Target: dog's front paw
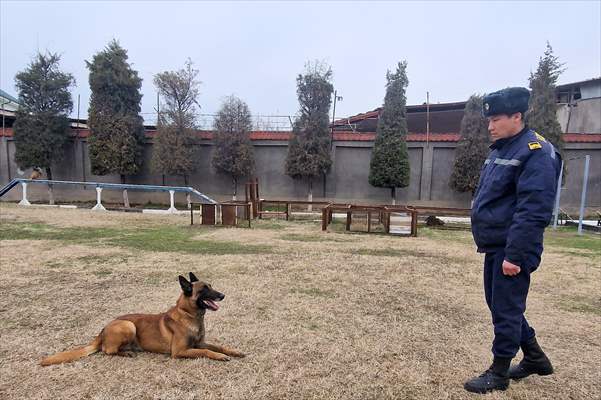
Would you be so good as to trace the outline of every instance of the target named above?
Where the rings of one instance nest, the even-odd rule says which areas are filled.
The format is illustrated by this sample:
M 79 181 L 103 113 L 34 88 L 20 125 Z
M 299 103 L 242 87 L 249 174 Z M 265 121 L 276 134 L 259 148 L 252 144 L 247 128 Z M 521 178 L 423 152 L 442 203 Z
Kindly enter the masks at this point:
M 243 358 L 247 356 L 244 353 L 237 351 L 234 350 L 229 353 L 230 357 L 231 356 L 239 358 Z
M 228 355 L 219 354 L 213 359 L 220 361 L 230 361 L 230 357 L 226 356 Z

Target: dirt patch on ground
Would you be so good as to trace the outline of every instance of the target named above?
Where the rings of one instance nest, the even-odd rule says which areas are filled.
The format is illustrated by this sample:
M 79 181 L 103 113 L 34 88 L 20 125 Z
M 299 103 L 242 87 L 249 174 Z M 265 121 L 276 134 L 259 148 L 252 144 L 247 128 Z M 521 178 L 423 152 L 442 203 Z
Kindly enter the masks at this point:
M 462 388 L 463 381 L 489 366 L 492 329 L 482 290 L 482 256 L 476 254 L 467 232 L 427 233 L 415 239 L 378 235 L 322 233 L 318 224 L 288 222 L 257 224 L 253 229 L 193 228 L 193 240 L 210 240 L 224 246 L 237 243 L 274 248 L 255 254 L 194 254 L 182 251 L 156 251 L 89 241 L 83 244 L 54 240 L 25 239 L 0 241 L 0 397 L 4 399 L 40 398 L 145 399 L 472 399 Z M 541 268 L 533 275 L 527 315 L 557 370 L 551 377 L 533 377 L 512 385 L 507 392 L 488 395 L 486 399 L 600 399 L 601 317 L 598 311 L 601 289 L 601 258 L 594 254 L 566 253 L 564 247 L 548 246 Z M 109 320 L 129 312 L 163 312 L 174 304 L 179 292 L 177 275 L 193 271 L 227 296 L 218 312 L 206 316 L 208 341 L 230 345 L 247 353 L 249 357 L 224 363 L 207 360 L 172 360 L 168 356 L 143 353 L 132 359 L 97 354 L 73 363 L 43 368 L 37 365 L 42 356 L 89 342 Z M 55 226 L 62 231 L 71 227 L 119 227 L 130 229 L 168 226 L 188 229 L 186 216 L 165 216 L 39 208 L 23 208 L 1 204 L 0 221 L 9 225 L 40 223 Z

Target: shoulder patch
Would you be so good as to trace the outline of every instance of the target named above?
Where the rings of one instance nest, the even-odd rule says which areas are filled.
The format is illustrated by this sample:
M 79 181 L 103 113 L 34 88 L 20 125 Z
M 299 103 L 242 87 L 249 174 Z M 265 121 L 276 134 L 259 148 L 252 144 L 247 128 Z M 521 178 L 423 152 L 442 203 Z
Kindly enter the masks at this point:
M 529 142 L 528 145 L 529 149 L 532 150 L 541 149 L 542 147 L 540 143 L 536 141 L 537 142 Z
M 543 136 L 536 132 L 535 133 L 534 131 L 535 135 L 539 141 L 545 142 L 546 140 Z

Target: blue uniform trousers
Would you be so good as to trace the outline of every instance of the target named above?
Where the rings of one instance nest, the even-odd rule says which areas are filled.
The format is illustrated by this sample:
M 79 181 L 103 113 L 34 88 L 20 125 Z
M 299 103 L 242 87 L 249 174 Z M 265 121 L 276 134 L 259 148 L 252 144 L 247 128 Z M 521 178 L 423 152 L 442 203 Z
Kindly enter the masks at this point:
M 524 315 L 530 282 L 530 275 L 532 271 L 522 266 L 520 273 L 514 276 L 505 276 L 502 271 L 502 266 L 505 256 L 504 250 L 493 253 L 486 253 L 484 264 L 484 285 L 486 302 L 491 312 L 494 329 L 494 339 L 492 349 L 494 356 L 512 358 L 517 354 L 520 344 L 529 340 L 535 336 L 535 331 L 529 325 Z

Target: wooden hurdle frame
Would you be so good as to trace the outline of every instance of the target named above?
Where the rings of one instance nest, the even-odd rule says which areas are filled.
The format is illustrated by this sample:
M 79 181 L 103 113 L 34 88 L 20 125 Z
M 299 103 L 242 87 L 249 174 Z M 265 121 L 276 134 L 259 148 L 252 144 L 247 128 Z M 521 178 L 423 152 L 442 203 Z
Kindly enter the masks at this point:
M 384 230 L 386 234 L 391 234 L 390 230 L 391 226 L 391 215 L 395 213 L 404 213 L 409 215 L 411 219 L 409 234 L 404 236 L 417 236 L 417 210 L 410 206 L 367 205 L 339 204 L 331 203 L 322 209 L 322 231 L 326 231 L 328 226 L 332 221 L 334 212 L 346 213 L 346 220 L 345 231 L 351 231 L 353 213 L 367 213 L 367 233 L 371 233 L 371 225 L 372 213 L 378 213 L 378 219 L 384 226 Z
M 240 226 L 239 221 L 244 219 L 248 224 L 248 228 L 251 228 L 252 207 L 252 203 L 241 201 L 229 201 L 215 204 L 197 203 L 191 203 L 190 210 L 190 225 L 194 225 L 194 211 L 195 207 L 199 207 L 200 213 L 200 225 L 207 225 Z M 243 217 L 239 218 L 238 211 L 239 207 L 243 209 Z

